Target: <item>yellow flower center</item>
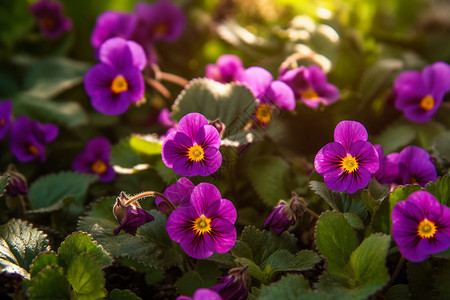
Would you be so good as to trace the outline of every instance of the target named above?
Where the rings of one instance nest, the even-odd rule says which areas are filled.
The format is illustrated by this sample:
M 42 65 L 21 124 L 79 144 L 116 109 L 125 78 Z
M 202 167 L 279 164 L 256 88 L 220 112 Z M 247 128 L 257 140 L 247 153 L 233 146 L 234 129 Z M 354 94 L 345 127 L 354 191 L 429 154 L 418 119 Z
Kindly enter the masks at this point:
M 111 91 L 112 89 L 113 93 L 118 94 L 124 91 L 127 91 L 128 89 L 128 84 L 126 80 L 122 75 L 117 75 L 113 80 L 111 84 Z
M 417 234 L 418 234 L 420 238 L 433 238 L 435 233 L 438 231 L 434 223 L 426 219 L 423 219 L 419 224 L 417 228 Z
M 354 171 L 357 171 L 358 167 L 358 163 L 355 157 L 351 156 L 352 155 L 348 155 L 342 159 L 341 164 L 341 169 L 350 173 Z
M 39 155 L 40 152 L 39 151 L 36 146 L 32 145 L 31 144 L 28 148 L 28 151 L 34 155 Z
M 202 214 L 202 215 L 192 222 L 194 223 L 192 227 L 196 234 L 203 234 L 211 231 L 212 228 L 211 227 L 210 222 L 211 224 L 211 219 Z
M 107 169 L 107 165 L 101 160 L 97 160 L 91 165 L 91 169 L 94 173 L 99 174 L 103 174 Z
M 204 158 L 204 151 L 202 147 L 202 146 L 195 144 L 188 149 L 187 155 L 190 160 L 195 162 L 202 161 Z
M 320 98 L 319 95 L 312 89 L 310 88 L 301 93 L 301 97 L 305 99 L 312 100 L 316 100 Z
M 422 109 L 427 111 L 432 109 L 433 108 L 435 103 L 434 98 L 430 95 L 426 95 L 428 96 L 423 97 L 420 102 L 420 106 Z
M 159 35 L 163 35 L 167 33 L 168 31 L 168 29 L 166 25 L 162 24 L 158 24 L 154 29 L 154 33 Z
M 272 110 L 270 105 L 264 104 L 259 104 L 257 108 L 255 114 L 256 118 L 259 122 L 263 124 L 267 124 L 271 121 L 272 117 Z

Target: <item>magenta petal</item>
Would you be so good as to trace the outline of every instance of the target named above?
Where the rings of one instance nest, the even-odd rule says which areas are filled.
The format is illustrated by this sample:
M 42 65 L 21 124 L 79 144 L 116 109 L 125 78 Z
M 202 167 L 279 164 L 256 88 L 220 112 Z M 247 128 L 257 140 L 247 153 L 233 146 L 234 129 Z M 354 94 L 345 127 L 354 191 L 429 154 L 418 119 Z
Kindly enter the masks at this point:
M 232 202 L 226 199 L 221 199 L 220 202 L 220 206 L 217 214 L 223 219 L 228 221 L 233 224 L 235 223 L 237 217 L 237 213 L 235 208 Z
M 347 156 L 347 154 L 344 148 L 340 143 L 333 142 L 324 146 L 317 154 L 314 161 L 314 165 L 315 169 L 319 174 L 323 175 L 328 171 L 337 169 L 342 170 L 341 168 L 342 159 Z
M 222 297 L 215 291 L 208 289 L 204 288 L 200 288 L 195 292 L 192 299 L 195 300 L 222 300 Z M 177 300 L 182 300 L 179 298 L 177 298 Z
M 129 98 L 127 94 L 123 92 L 119 94 L 114 94 L 107 90 L 103 90 L 91 97 L 91 103 L 94 108 L 98 111 L 104 114 L 111 115 L 116 115 L 121 114 L 127 111 L 129 107 L 130 103 Z
M 211 222 L 211 229 L 212 227 L 211 236 L 214 241 L 215 249 L 217 253 L 225 253 L 232 249 L 235 243 L 237 236 L 236 230 L 234 225 L 228 221 L 221 218 L 214 218 Z
M 197 212 L 198 215 L 205 214 L 209 207 L 215 202 L 219 202 L 222 198 L 220 193 L 218 189 L 212 184 L 208 183 L 201 183 L 196 186 L 192 192 L 191 197 L 191 203 Z M 217 211 L 213 214 L 207 214 L 207 217 L 212 217 L 216 215 Z
M 191 140 L 195 140 L 197 136 L 199 128 L 200 128 L 205 125 L 208 125 L 208 120 L 202 114 L 196 113 L 190 113 L 186 115 L 179 121 L 177 128 L 178 132 L 181 132 L 187 135 Z
M 195 140 L 198 145 L 202 145 L 202 147 L 212 147 L 218 149 L 219 149 L 221 144 L 221 140 L 220 135 L 218 131 L 214 126 L 209 125 L 205 125 L 201 127 L 200 127 L 197 134 L 195 138 Z
M 422 77 L 425 85 L 428 90 L 436 93 L 436 96 L 440 98 L 446 93 L 450 90 L 450 66 L 444 62 L 440 61 L 432 64 L 423 69 L 422 73 Z
M 107 64 L 113 67 L 117 70 L 121 71 L 134 64 L 132 54 L 129 48 L 126 40 L 120 37 L 113 37 L 108 39 L 100 46 L 99 53 L 99 60 L 103 63 Z
M 191 142 L 185 134 L 177 132 L 172 132 L 165 137 L 162 147 L 161 153 L 162 159 L 164 163 L 167 167 L 172 168 L 175 161 L 181 157 L 185 157 L 187 159 L 186 155 L 188 147 Z
M 296 102 L 294 94 L 292 90 L 288 85 L 281 81 L 273 81 L 269 86 L 268 90 L 266 92 L 266 96 L 263 100 L 264 104 L 269 98 L 270 102 L 265 104 L 270 104 L 275 105 L 283 109 L 294 110 L 296 106 Z
M 202 234 L 196 235 L 194 231 L 190 230 L 181 238 L 180 245 L 185 252 L 190 256 L 197 259 L 202 259 L 206 258 L 210 256 L 214 253 L 215 246 L 214 242 L 212 238 L 209 234 Z
M 167 198 L 176 206 L 189 203 L 192 192 L 194 188 L 194 184 L 188 179 L 182 176 L 176 183 L 169 186 L 162 194 Z M 155 202 L 161 212 L 166 212 L 165 202 L 162 198 L 156 197 Z
M 367 141 L 368 137 L 368 134 L 365 128 L 361 123 L 354 121 L 341 121 L 336 127 L 334 132 L 334 136 L 335 142 L 341 143 L 348 152 L 350 145 L 359 140 L 363 141 Z
M 419 251 L 423 253 L 430 254 L 438 253 L 444 251 L 445 251 L 450 248 L 450 238 L 449 236 L 438 231 L 438 233 L 437 231 L 432 239 L 425 238 L 420 240 L 417 246 L 418 250 Z
M 194 207 L 190 205 L 182 205 L 173 211 L 169 216 L 166 223 L 166 227 L 168 234 L 172 240 L 176 242 L 180 242 L 184 235 L 193 230 L 191 228 L 194 220 L 200 216 L 196 212 Z
M 372 144 L 368 142 L 364 141 L 357 141 L 351 145 L 350 150 L 350 154 L 355 157 L 357 161 L 359 166 L 365 169 L 370 173 L 375 173 L 379 168 L 379 158 L 378 153 Z
M 250 67 L 245 70 L 241 75 L 239 81 L 243 82 L 252 92 L 255 97 L 260 99 L 264 97 L 265 93 L 273 79 L 272 75 L 268 71 L 263 68 L 259 67 Z

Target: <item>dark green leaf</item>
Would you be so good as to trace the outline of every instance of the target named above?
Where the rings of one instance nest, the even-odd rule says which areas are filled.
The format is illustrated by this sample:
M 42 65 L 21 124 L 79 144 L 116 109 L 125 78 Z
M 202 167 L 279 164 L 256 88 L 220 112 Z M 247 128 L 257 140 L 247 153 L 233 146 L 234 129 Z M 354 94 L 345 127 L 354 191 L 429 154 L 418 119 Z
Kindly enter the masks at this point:
M 242 257 L 247 258 L 251 260 L 253 260 L 253 255 L 252 250 L 248 244 L 247 243 L 240 240 L 236 240 L 236 242 L 232 249 L 231 250 L 232 255 L 235 257 Z
M 247 273 L 251 276 L 262 282 L 266 283 L 271 278 L 271 274 L 266 273 L 262 271 L 260 267 L 251 260 L 247 258 L 236 258 L 235 261 L 240 265 L 244 266 L 248 266 Z
M 197 271 L 201 278 L 203 288 L 204 287 L 210 287 L 214 285 L 218 284 L 217 278 L 220 277 L 221 273 L 217 264 L 211 261 L 203 260 L 198 260 L 195 267 L 195 271 Z
M 411 299 L 411 296 L 409 290 L 408 285 L 404 284 L 398 284 L 393 286 L 386 292 L 385 299 L 388 300 L 407 300 Z
M 70 262 L 77 256 L 85 253 L 90 255 L 95 258 L 98 263 L 104 268 L 112 263 L 112 259 L 106 251 L 99 245 L 96 242 L 92 241 L 91 237 L 84 233 L 79 232 L 69 235 L 61 244 L 58 250 L 58 254 L 66 266 L 70 265 Z
M 390 191 L 390 185 L 382 185 L 376 180 L 372 178 L 369 183 L 368 188 L 369 196 L 373 199 L 379 201 L 380 201 L 386 197 L 387 197 Z
M 450 176 L 445 176 L 443 177 L 439 177 L 436 182 L 429 182 L 425 187 L 426 191 L 431 192 L 429 193 L 433 194 L 440 203 L 447 206 L 450 206 Z
M 435 139 L 432 147 L 435 155 L 444 167 L 449 167 L 450 165 L 450 132 L 446 131 L 439 136 Z
M 383 148 L 385 155 L 401 149 L 402 148 L 408 145 L 413 141 L 416 136 L 416 132 L 413 126 L 409 124 L 404 124 L 398 123 L 389 127 L 378 136 L 374 139 L 373 144 L 380 144 Z
M 7 185 L 9 180 L 9 176 L 6 174 L 0 176 L 0 196 L 2 196 L 5 190 L 6 186 Z
M 413 127 L 417 134 L 416 137 L 418 147 L 419 146 L 425 149 L 429 149 L 432 145 L 434 140 L 439 136 L 445 132 L 445 128 L 442 124 L 435 122 L 432 121 L 427 123 L 421 124 L 412 124 Z
M 124 138 L 119 143 L 112 146 L 111 153 L 110 161 L 112 165 L 127 169 L 131 169 L 130 173 L 132 172 L 134 167 L 145 164 L 143 159 L 142 159 L 131 145 L 130 142 L 131 138 Z
M 322 197 L 333 209 L 338 211 L 342 211 L 343 207 L 342 206 L 342 199 L 340 193 L 332 190 L 328 188 L 324 182 L 315 181 L 311 181 L 310 184 L 311 189 L 318 195 Z
M 34 278 L 40 271 L 44 269 L 48 266 L 59 266 L 59 259 L 56 253 L 52 251 L 47 251 L 49 252 L 43 252 L 41 253 L 34 259 L 32 264 L 30 268 L 30 274 L 31 278 Z
M 448 299 L 448 298 L 450 294 L 450 285 L 448 284 L 450 281 L 450 262 L 447 258 L 446 260 L 442 259 L 443 260 L 437 261 L 434 263 L 436 272 L 435 277 L 434 275 L 433 280 L 435 284 L 435 288 L 439 295 L 440 296 L 435 299 L 445 300 L 443 299 Z
M 142 299 L 132 292 L 128 290 L 121 290 L 115 289 L 111 291 L 108 296 L 108 300 L 137 300 Z
M 67 278 L 73 289 L 76 294 L 76 299 L 99 299 L 105 297 L 107 293 L 104 287 L 105 281 L 103 272 L 101 266 L 97 263 L 96 259 L 86 254 L 81 254 L 72 259 L 67 269 Z
M 268 206 L 273 206 L 277 204 L 280 199 L 289 199 L 292 186 L 289 185 L 290 173 L 290 167 L 288 163 L 281 158 L 276 156 L 262 156 L 264 157 L 259 157 L 253 160 L 248 170 L 248 174 L 251 182 L 257 193 Z
M 62 267 L 53 266 L 49 266 L 43 270 L 33 279 L 31 281 L 29 285 L 31 287 L 27 290 L 30 299 L 71 299 L 72 294 L 69 282 L 64 275 L 64 271 Z
M 225 138 L 230 135 L 234 135 L 241 131 L 248 123 L 251 119 L 255 109 L 256 105 L 255 99 L 252 94 L 247 88 L 240 84 L 235 83 L 229 84 L 222 84 L 209 79 L 193 79 L 178 96 L 172 108 L 172 118 L 178 121 L 184 116 L 189 113 L 195 112 L 203 114 L 209 120 L 214 120 L 218 118 L 226 127 L 223 137 Z
M 419 263 L 407 262 L 407 268 L 408 280 L 411 293 L 415 299 L 433 299 L 433 288 L 434 282 L 432 274 L 433 274 L 433 267 L 430 260 L 426 260 Z
M 56 208 L 61 207 L 63 200 L 73 197 L 76 204 L 82 207 L 89 185 L 99 178 L 93 175 L 73 172 L 60 172 L 62 173 L 48 175 L 40 178 L 33 183 L 30 188 L 29 193 L 31 210 L 50 211 L 46 209 L 51 207 Z
M 175 286 L 180 294 L 183 295 L 191 297 L 197 289 L 202 288 L 202 280 L 198 272 L 196 271 L 191 271 L 186 273 L 179 279 L 176 281 Z
M 346 213 L 342 214 L 344 215 L 348 222 L 353 228 L 357 230 L 361 230 L 364 229 L 364 224 L 360 217 L 359 218 L 356 214 L 350 213 Z
M 71 101 L 57 101 L 39 97 L 29 94 L 18 94 L 14 99 L 14 105 L 13 110 L 15 115 L 20 115 L 24 114 L 33 119 L 36 119 L 42 122 L 47 122 L 65 125 L 71 128 L 86 124 L 88 121 L 86 114 L 79 103 Z
M 343 275 L 349 271 L 346 268 L 352 253 L 360 243 L 356 232 L 347 221 L 343 214 L 335 211 L 328 211 L 321 215 L 317 224 L 315 233 L 317 246 L 320 252 L 327 260 L 327 269 L 330 274 Z
M 270 274 L 281 271 L 304 271 L 312 269 L 317 263 L 321 261 L 320 257 L 315 253 L 311 251 L 307 250 L 303 250 L 296 253 L 296 256 L 290 252 L 286 250 L 279 250 L 275 252 L 263 263 L 262 268 L 265 269 L 270 266 Z
M 48 243 L 47 236 L 40 231 L 36 230 L 29 224 L 20 220 L 12 219 L 0 227 L 0 270 L 3 272 L 12 273 L 16 273 L 24 277 L 29 278 L 29 274 L 30 266 L 37 255 L 42 251 L 46 251 L 50 250 Z

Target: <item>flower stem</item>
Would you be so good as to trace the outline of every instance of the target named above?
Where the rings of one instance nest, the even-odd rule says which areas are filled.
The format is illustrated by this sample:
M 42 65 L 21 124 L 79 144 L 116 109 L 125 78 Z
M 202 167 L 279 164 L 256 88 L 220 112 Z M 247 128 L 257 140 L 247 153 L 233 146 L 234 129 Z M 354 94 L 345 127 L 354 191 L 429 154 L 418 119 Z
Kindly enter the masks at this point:
M 176 84 L 182 87 L 184 87 L 189 82 L 186 79 L 181 77 L 174 74 L 163 72 L 159 72 L 158 75 L 160 80 L 163 80 L 171 82 Z
M 305 209 L 309 214 L 318 219 L 319 219 L 319 215 L 307 207 L 305 207 Z
M 159 92 L 163 97 L 169 101 L 173 100 L 172 99 L 172 96 L 169 90 L 163 85 L 158 81 L 149 77 L 144 76 L 144 77 L 148 84 Z
M 161 193 L 152 191 L 147 191 L 149 192 L 143 192 L 133 196 L 129 197 L 125 203 L 123 204 L 126 206 L 127 206 L 136 201 L 143 198 L 148 197 L 154 196 L 155 197 L 159 197 L 163 199 L 170 207 L 172 211 L 176 208 L 172 202 Z

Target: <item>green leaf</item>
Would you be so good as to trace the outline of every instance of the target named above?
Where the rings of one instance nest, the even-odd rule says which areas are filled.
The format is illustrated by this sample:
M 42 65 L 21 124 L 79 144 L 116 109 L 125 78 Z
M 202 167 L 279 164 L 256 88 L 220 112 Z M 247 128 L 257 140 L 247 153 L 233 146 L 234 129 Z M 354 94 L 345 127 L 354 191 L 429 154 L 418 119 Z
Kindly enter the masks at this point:
M 5 224 L 0 226 L 0 271 L 8 273 L 16 273 L 26 278 L 29 278 L 29 274 L 30 266 L 37 255 L 42 251 L 46 251 L 50 250 L 48 243 L 47 236 L 40 231 L 36 230 L 29 224 L 23 221 L 15 219 L 11 219 Z
M 142 299 L 132 292 L 128 290 L 123 290 L 115 289 L 111 291 L 108 296 L 108 300 L 137 300 Z
M 398 186 L 394 191 L 390 193 L 388 197 L 384 199 L 375 214 L 372 221 L 372 228 L 376 231 L 381 232 L 386 234 L 390 234 L 392 225 L 391 214 L 393 208 L 398 202 L 403 201 L 413 192 L 421 190 L 421 187 L 417 185 L 407 185 L 403 186 Z
M 267 271 L 263 272 L 260 267 L 251 260 L 247 258 L 242 257 L 240 258 L 236 258 L 235 261 L 240 265 L 244 266 L 248 266 L 248 267 L 247 271 L 249 275 L 260 281 L 265 283 L 266 281 L 270 280 L 270 275 Z
M 30 188 L 29 193 L 31 209 L 41 211 L 50 211 L 62 207 L 63 201 L 73 197 L 75 202 L 78 206 L 82 206 L 89 186 L 93 182 L 99 178 L 93 175 L 73 172 L 60 172 L 62 173 L 48 175 L 40 178 L 33 183 Z
M 25 87 L 29 93 L 39 97 L 47 98 L 51 98 L 60 93 L 77 85 L 82 84 L 85 73 L 90 67 L 90 65 L 77 61 L 66 59 L 68 58 L 57 57 L 54 57 L 40 61 L 31 67 L 25 77 Z
M 111 155 L 110 159 L 111 165 L 117 166 L 128 169 L 133 169 L 135 166 L 144 164 L 144 161 L 135 150 L 130 143 L 131 138 L 130 137 L 121 140 L 118 144 L 113 145 L 111 149 Z
M 411 296 L 409 290 L 408 285 L 404 284 L 398 284 L 393 286 L 386 292 L 385 297 L 386 300 L 407 300 L 411 299 Z
M 44 269 L 48 266 L 52 267 L 53 266 L 59 266 L 59 259 L 56 253 L 52 251 L 47 251 L 49 252 L 43 252 L 41 253 L 34 259 L 32 264 L 30 268 L 30 274 L 31 278 L 34 278 L 40 271 Z
M 316 243 L 320 252 L 327 260 L 327 269 L 330 274 L 341 275 L 345 275 L 348 271 L 346 268 L 351 255 L 354 250 L 359 244 L 359 240 L 356 232 L 347 221 L 343 214 L 335 211 L 329 211 L 322 214 L 319 219 L 316 228 Z
M 17 94 L 14 99 L 14 104 L 13 111 L 15 115 L 26 115 L 32 119 L 36 119 L 42 122 L 47 122 L 65 125 L 70 128 L 73 128 L 82 125 L 87 124 L 88 120 L 86 113 L 78 102 L 70 101 L 57 101 L 39 97 L 29 94 Z
M 450 132 L 446 131 L 436 138 L 435 139 L 432 148 L 435 155 L 438 159 L 446 168 L 450 167 Z
M 442 124 L 432 121 L 431 122 L 420 124 L 414 124 L 416 123 L 411 124 L 416 132 L 417 136 L 416 134 L 417 145 L 425 149 L 429 149 L 432 145 L 435 139 L 445 132 L 445 128 Z
M 342 199 L 339 192 L 334 191 L 328 188 L 324 182 L 315 181 L 311 181 L 309 185 L 310 185 L 311 189 L 318 195 L 322 197 L 333 209 L 338 211 L 342 211 L 343 207 L 342 206 Z
M 211 261 L 203 260 L 198 260 L 195 267 L 195 271 L 197 271 L 201 278 L 202 284 L 203 287 L 207 287 L 208 288 L 214 285 L 218 284 L 217 279 L 221 274 L 221 272 L 217 264 Z
M 358 286 L 359 293 L 366 297 L 373 294 L 387 283 L 389 279 L 389 274 L 386 266 L 386 259 L 390 243 L 390 236 L 377 233 L 366 238 L 356 250 L 352 254 L 350 258 L 350 265 L 353 271 L 355 281 Z
M 272 284 L 268 286 L 262 286 L 261 288 L 260 295 L 258 299 L 263 300 L 281 299 L 286 300 L 290 300 L 305 299 L 309 300 L 334 299 L 345 299 L 343 298 L 332 298 L 327 296 L 329 295 L 324 294 L 319 291 L 316 292 L 311 290 L 310 286 L 308 281 L 304 279 L 302 275 L 289 275 L 284 277 L 279 281 Z
M 86 254 L 81 254 L 72 259 L 67 269 L 67 279 L 71 285 L 76 295 L 76 299 L 99 299 L 106 296 L 106 291 L 104 287 L 105 281 L 103 272 L 101 266 L 97 263 L 96 259 Z
M 162 143 L 162 142 L 159 138 L 154 136 L 155 135 L 132 135 L 130 138 L 129 143 L 132 149 L 136 151 L 138 153 L 140 153 L 148 155 L 161 155 Z
M 312 269 L 317 263 L 321 261 L 320 257 L 315 253 L 309 250 L 303 250 L 296 253 L 296 256 L 290 252 L 286 250 L 278 250 L 271 255 L 265 262 L 262 266 L 265 269 L 268 264 L 273 273 L 281 271 L 304 271 Z
M 429 193 L 433 194 L 440 203 L 447 206 L 450 206 L 450 176 L 445 176 L 443 177 L 439 177 L 436 182 L 429 182 L 425 187 L 426 191 L 431 192 Z
M 448 283 L 450 282 L 450 262 L 447 258 L 446 260 L 442 259 L 434 263 L 436 272 L 435 276 L 433 276 L 433 280 L 435 284 L 435 288 L 439 295 L 440 296 L 436 298 L 438 299 L 443 299 L 441 300 L 447 299 L 450 294 L 450 287 Z
M 373 140 L 373 144 L 380 144 L 383 148 L 385 155 L 391 153 L 400 149 L 408 145 L 413 141 L 416 136 L 416 132 L 413 126 L 406 124 L 398 123 L 389 127 Z
M 180 294 L 183 295 L 191 297 L 197 289 L 202 288 L 202 280 L 198 272 L 194 271 L 186 272 L 180 279 L 179 278 L 175 284 L 175 286 Z
M 433 274 L 433 267 L 430 260 L 426 260 L 419 263 L 407 262 L 407 268 L 408 280 L 411 293 L 415 299 L 434 299 L 433 294 L 433 290 L 434 282 L 432 274 Z
M 365 208 L 368 210 L 372 217 L 374 216 L 375 212 L 380 206 L 383 199 L 389 195 L 390 189 L 390 185 L 382 185 L 377 181 L 375 179 L 371 179 L 369 183 L 368 188 L 361 193 L 361 197 L 363 201 Z
M 195 79 L 189 82 L 185 89 L 180 93 L 172 107 L 172 118 L 178 122 L 184 116 L 189 113 L 196 112 L 202 114 L 209 120 L 214 120 L 218 118 L 226 127 L 223 136 L 225 138 L 231 135 L 234 135 L 241 131 L 251 120 L 256 107 L 256 102 L 251 92 L 241 84 L 236 83 L 226 84 L 222 84 L 212 80 L 211 79 Z
M 357 230 L 361 230 L 364 229 L 364 224 L 360 217 L 359 218 L 356 214 L 350 213 L 345 213 L 343 214 L 348 222 L 353 228 Z
M 91 237 L 84 233 L 80 232 L 69 235 L 61 244 L 58 250 L 58 254 L 61 258 L 65 266 L 70 265 L 71 261 L 77 256 L 85 253 L 90 255 L 95 258 L 98 263 L 104 268 L 112 263 L 112 259 L 106 251 L 99 245 L 96 242 L 92 241 Z
M 0 196 L 2 196 L 4 194 L 7 183 L 8 185 L 9 178 L 8 174 L 4 174 L 0 176 Z
M 36 275 L 37 276 L 29 282 L 30 287 L 27 291 L 30 299 L 72 299 L 72 294 L 69 282 L 64 275 L 64 271 L 62 267 L 54 266 L 49 266 Z
M 96 241 L 100 244 L 114 257 L 128 257 L 136 260 L 146 265 L 158 268 L 167 268 L 182 264 L 182 256 L 177 250 L 177 245 L 169 237 L 165 226 L 167 217 L 163 214 L 155 210 L 150 211 L 150 214 L 154 216 L 155 220 L 145 224 L 138 228 L 136 237 L 122 232 L 116 236 L 113 234 L 113 230 L 119 226 L 117 222 L 112 216 L 112 208 L 115 202 L 115 198 L 111 197 L 102 199 L 94 204 L 91 210 L 86 217 L 81 217 L 78 226 L 78 230 L 90 233 Z M 109 213 L 104 209 L 109 205 L 110 209 Z
M 291 234 L 284 231 L 281 235 L 277 235 L 272 231 L 263 231 L 259 230 L 252 226 L 246 226 L 242 232 L 240 239 L 241 241 L 246 243 L 250 247 L 253 256 L 253 260 L 257 265 L 261 265 L 268 257 L 278 250 L 284 249 L 294 253 L 297 248 L 296 245 L 297 239 Z M 232 250 L 233 256 L 234 254 Z
M 290 175 L 290 167 L 288 163 L 280 157 L 274 156 L 262 156 L 253 160 L 248 170 L 248 174 L 251 182 L 257 193 L 268 206 L 273 206 L 277 204 L 280 199 L 285 199 L 290 198 L 290 194 L 292 186 L 289 184 L 291 176 Z

